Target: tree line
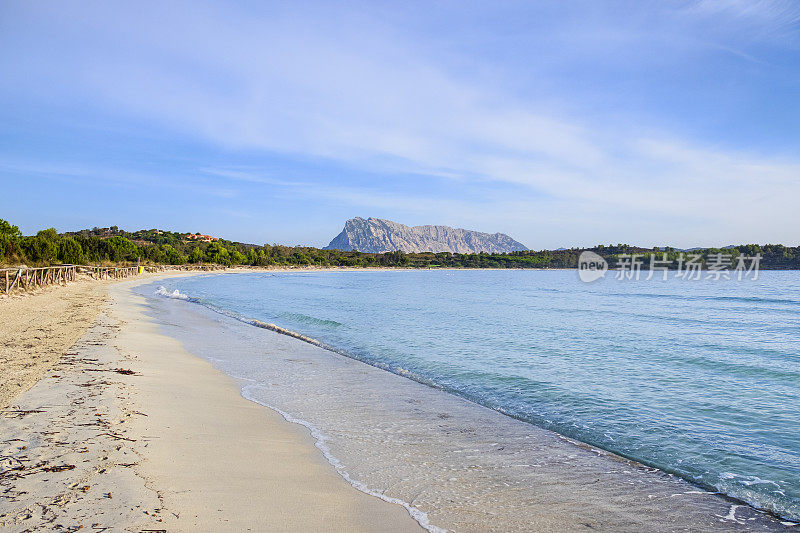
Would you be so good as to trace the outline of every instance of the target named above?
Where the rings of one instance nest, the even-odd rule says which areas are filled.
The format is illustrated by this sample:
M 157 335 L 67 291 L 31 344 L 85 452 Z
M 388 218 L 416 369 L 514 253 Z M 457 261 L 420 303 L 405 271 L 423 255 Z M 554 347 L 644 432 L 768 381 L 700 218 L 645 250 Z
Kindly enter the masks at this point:
M 61 234 L 52 228 L 41 230 L 34 235 L 24 236 L 17 227 L 0 218 L 0 262 L 7 265 L 44 266 L 54 264 L 166 264 L 173 265 L 211 263 L 223 265 L 351 267 L 468 268 L 576 268 L 582 249 L 527 251 L 504 253 L 406 253 L 399 251 L 380 253 L 365 253 L 354 251 L 328 250 L 310 247 L 267 244 L 260 246 L 221 239 L 211 242 L 198 242 L 189 239 L 187 234 L 152 229 L 128 232 L 115 227 L 89 229 Z M 723 249 L 711 248 L 686 252 L 670 248 L 643 248 L 622 244 L 612 245 L 598 245 L 590 249 L 607 260 L 612 267 L 627 255 L 636 254 L 646 270 L 651 258 L 677 262 L 681 253 L 691 253 L 699 255 L 704 265 L 714 253 L 730 256 L 732 263 L 739 254 L 749 256 L 762 255 L 760 269 L 800 269 L 800 247 L 788 247 L 781 245 L 742 245 Z

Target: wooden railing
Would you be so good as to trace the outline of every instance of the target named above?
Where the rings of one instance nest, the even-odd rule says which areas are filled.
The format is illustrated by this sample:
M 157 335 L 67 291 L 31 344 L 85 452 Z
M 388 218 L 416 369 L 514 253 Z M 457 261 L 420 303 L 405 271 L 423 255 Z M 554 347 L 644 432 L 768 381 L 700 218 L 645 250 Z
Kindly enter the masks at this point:
M 78 266 L 79 272 L 85 272 L 95 279 L 120 279 L 135 275 L 138 273 L 138 267 L 116 267 L 94 266 Z
M 2 293 L 9 294 L 13 291 L 25 291 L 50 285 L 61 284 L 66 285 L 67 282 L 75 280 L 77 266 L 73 265 L 60 265 L 55 266 L 36 268 L 10 268 L 0 269 L 0 288 L 2 288 Z
M 0 294 L 10 294 L 14 292 L 23 292 L 42 287 L 59 284 L 65 285 L 69 282 L 75 281 L 77 273 L 86 273 L 94 279 L 121 279 L 138 274 L 138 267 L 114 267 L 71 265 L 59 265 L 57 266 L 30 268 L 25 267 L 17 268 L 8 268 L 0 269 Z
M 75 281 L 77 273 L 87 274 L 97 280 L 126 278 L 138 274 L 140 266 L 124 267 L 69 265 L 55 266 L 31 268 L 25 267 L 4 268 L 0 269 L 0 294 L 10 294 L 14 292 L 23 292 L 50 285 L 61 284 L 65 285 L 69 282 Z M 228 268 L 220 265 L 192 265 L 176 266 L 154 265 L 142 265 L 141 270 L 152 273 L 170 270 L 223 270 Z

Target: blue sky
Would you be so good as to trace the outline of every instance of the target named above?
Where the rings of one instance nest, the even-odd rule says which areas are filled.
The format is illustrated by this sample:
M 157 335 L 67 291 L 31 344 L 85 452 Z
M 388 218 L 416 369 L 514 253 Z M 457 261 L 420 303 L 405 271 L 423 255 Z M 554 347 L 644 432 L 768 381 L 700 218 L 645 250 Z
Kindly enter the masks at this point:
M 387 218 L 408 224 L 440 224 L 509 234 L 534 249 L 614 243 L 688 246 L 777 242 L 800 245 L 800 1 L 463 2 L 440 2 L 177 2 L 5 1 L 0 7 L 0 215 L 30 233 L 47 226 L 68 230 L 115 224 L 127 229 L 157 228 L 208 233 L 246 242 L 325 245 L 352 216 Z

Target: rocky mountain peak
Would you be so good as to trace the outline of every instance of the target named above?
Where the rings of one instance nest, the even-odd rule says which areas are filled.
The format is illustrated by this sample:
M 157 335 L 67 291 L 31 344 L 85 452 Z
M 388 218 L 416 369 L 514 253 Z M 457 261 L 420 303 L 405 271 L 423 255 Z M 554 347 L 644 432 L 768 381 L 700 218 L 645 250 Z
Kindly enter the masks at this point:
M 326 249 L 354 250 L 371 253 L 379 253 L 400 250 L 407 252 L 498 253 L 525 250 L 529 249 L 507 235 L 500 233 L 492 234 L 446 226 L 428 225 L 411 227 L 385 219 L 356 217 L 346 221 L 343 231 L 331 241 Z

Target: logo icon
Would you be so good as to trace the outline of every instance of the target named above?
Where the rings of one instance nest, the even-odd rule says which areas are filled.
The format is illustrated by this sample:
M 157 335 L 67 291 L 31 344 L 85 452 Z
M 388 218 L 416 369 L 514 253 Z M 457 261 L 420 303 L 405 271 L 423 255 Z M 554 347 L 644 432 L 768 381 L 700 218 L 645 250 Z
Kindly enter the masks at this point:
M 597 254 L 591 251 L 585 250 L 580 254 L 578 262 L 578 273 L 581 281 L 588 283 L 604 277 L 608 269 L 608 264 L 604 258 Z

